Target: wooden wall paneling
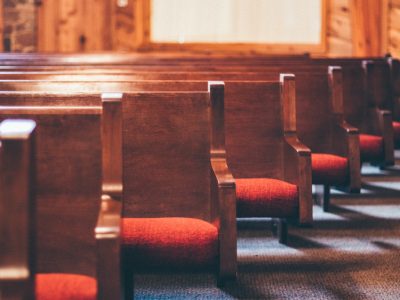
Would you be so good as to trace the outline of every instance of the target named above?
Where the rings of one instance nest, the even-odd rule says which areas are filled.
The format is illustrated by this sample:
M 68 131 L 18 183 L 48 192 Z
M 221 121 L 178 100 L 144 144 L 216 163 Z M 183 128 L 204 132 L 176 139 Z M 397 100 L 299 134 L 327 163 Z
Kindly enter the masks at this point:
M 396 57 L 400 57 L 400 1 L 398 0 L 391 0 L 390 2 L 388 16 L 388 50 L 392 55 Z
M 135 39 L 138 34 L 135 24 L 137 17 L 135 11 L 136 1 L 130 0 L 126 7 L 118 7 L 117 2 L 118 1 L 114 1 L 112 5 L 113 16 L 112 19 L 112 30 L 113 48 L 116 50 L 132 50 L 135 46 Z
M 326 31 L 327 39 L 327 48 L 328 46 L 327 54 L 330 56 L 348 56 L 352 54 L 352 39 L 351 20 L 349 4 L 349 0 L 329 0 L 327 4 L 327 33 Z
M 58 22 L 59 32 L 58 40 L 59 46 L 59 51 L 64 52 L 75 52 L 84 50 L 84 43 L 81 43 L 80 38 L 84 36 L 83 32 L 84 26 L 82 26 L 84 20 L 82 15 L 84 7 L 84 1 L 76 0 L 60 0 L 59 5 L 59 18 Z
M 113 19 L 112 0 L 88 0 L 84 1 L 78 0 L 48 0 L 42 2 L 38 9 L 38 50 L 44 52 L 74 52 L 103 51 L 112 50 L 113 46 L 112 29 Z
M 124 7 L 118 7 L 117 1 L 114 1 L 112 5 L 112 28 L 113 50 L 131 51 L 133 50 L 145 48 L 150 41 L 150 0 L 132 0 Z
M 84 30 L 85 44 L 83 48 L 84 51 L 103 51 L 112 50 L 113 42 L 112 28 L 114 13 L 112 3 L 115 1 L 109 0 L 88 0 L 83 2 L 84 4 L 82 16 L 83 17 L 81 26 L 84 26 Z
M 55 52 L 58 50 L 57 43 L 58 29 L 57 25 L 58 13 L 58 2 L 54 1 L 42 1 L 38 7 L 37 16 L 38 37 L 37 35 L 38 52 Z
M 358 56 L 377 56 L 385 54 L 386 50 L 386 36 L 387 28 L 386 24 L 387 14 L 388 0 L 351 0 L 352 31 L 353 37 L 353 55 Z
M 0 51 L 3 51 L 3 41 L 4 35 L 3 37 L 4 25 L 3 6 L 3 0 L 0 0 L 0 42 Z

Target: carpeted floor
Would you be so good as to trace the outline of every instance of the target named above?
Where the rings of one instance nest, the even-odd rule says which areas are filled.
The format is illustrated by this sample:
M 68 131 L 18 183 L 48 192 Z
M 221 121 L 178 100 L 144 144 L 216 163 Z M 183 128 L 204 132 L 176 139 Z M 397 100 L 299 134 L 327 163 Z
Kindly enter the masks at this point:
M 278 243 L 277 239 L 272 236 L 269 220 L 257 219 L 241 220 L 238 224 L 238 254 L 239 266 L 238 278 L 221 289 L 216 286 L 215 277 L 211 274 L 143 274 L 135 276 L 135 299 L 400 299 L 400 160 L 397 160 L 397 166 L 384 171 L 368 166 L 363 168 L 363 187 L 361 195 L 350 195 L 334 191 L 332 198 L 332 213 L 323 213 L 319 206 L 314 206 L 314 227 L 310 229 L 289 228 L 289 244 L 285 246 Z M 400 152 L 395 155 L 400 157 Z

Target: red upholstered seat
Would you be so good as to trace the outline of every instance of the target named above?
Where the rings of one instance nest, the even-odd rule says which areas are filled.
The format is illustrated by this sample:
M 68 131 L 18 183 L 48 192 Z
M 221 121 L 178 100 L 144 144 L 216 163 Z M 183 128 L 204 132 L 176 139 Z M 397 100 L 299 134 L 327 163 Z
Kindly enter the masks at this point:
M 359 136 L 360 142 L 360 151 L 361 161 L 378 161 L 382 160 L 383 152 L 383 141 L 382 137 L 378 136 L 364 134 L 360 134 Z
M 348 159 L 344 157 L 339 156 L 330 154 L 313 153 L 311 157 L 312 161 L 312 183 L 315 184 L 340 185 L 346 184 L 348 181 Z
M 393 128 L 394 140 L 395 144 L 398 145 L 400 144 L 400 122 L 393 121 L 395 122 L 391 123 L 393 124 Z
M 238 217 L 295 217 L 298 213 L 299 202 L 298 197 L 298 186 L 280 180 L 264 178 L 247 178 L 245 179 L 236 179 L 237 214 Z
M 36 300 L 95 300 L 97 297 L 97 283 L 94 278 L 82 275 L 70 274 L 55 274 L 40 274 L 36 275 Z
M 125 252 L 127 249 L 131 258 L 136 264 L 142 267 L 167 267 L 171 266 L 184 268 L 193 267 L 207 267 L 215 264 L 218 254 L 218 231 L 215 226 L 203 220 L 188 218 L 124 218 L 122 221 L 123 227 L 122 242 Z

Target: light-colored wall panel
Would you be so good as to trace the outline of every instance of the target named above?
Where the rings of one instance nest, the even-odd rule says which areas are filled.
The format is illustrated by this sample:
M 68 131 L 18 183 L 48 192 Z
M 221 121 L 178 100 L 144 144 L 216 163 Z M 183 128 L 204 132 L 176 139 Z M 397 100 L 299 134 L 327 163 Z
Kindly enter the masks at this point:
M 330 56 L 350 56 L 353 50 L 352 41 L 351 15 L 350 8 L 350 0 L 328 0 L 328 4 L 327 7 L 328 11 L 327 16 L 327 37 L 328 49 L 327 54 Z
M 388 52 L 389 52 L 394 56 L 398 58 L 400 58 L 400 0 L 390 0 L 389 8 L 388 29 Z

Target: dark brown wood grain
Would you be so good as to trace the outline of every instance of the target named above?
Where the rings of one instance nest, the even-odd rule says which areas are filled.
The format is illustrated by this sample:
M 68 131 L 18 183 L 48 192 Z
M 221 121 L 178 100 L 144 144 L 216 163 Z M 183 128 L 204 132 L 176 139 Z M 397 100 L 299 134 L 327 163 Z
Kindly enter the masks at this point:
M 95 226 L 100 204 L 99 200 L 101 195 L 101 155 L 100 132 L 100 116 L 97 111 L 83 114 L 62 114 L 64 113 L 49 114 L 38 112 L 33 114 L 27 110 L 9 111 L 0 109 L 0 119 L 13 118 L 31 118 L 37 122 L 37 188 L 37 271 L 46 273 L 57 272 L 78 273 L 96 277 L 95 260 L 95 241 L 93 231 Z
M 124 217 L 150 217 L 167 216 L 196 217 L 210 222 L 210 177 L 209 173 L 210 143 L 208 122 L 208 93 L 161 93 L 125 94 L 123 101 L 123 147 L 124 155 L 123 159 L 124 171 Z
M 333 126 L 333 147 L 336 153 L 340 153 L 348 159 L 349 165 L 349 182 L 346 188 L 351 192 L 359 192 L 361 188 L 360 156 L 359 137 L 359 130 L 346 122 L 345 118 L 343 98 L 344 91 L 343 84 L 343 72 L 342 67 L 336 66 L 330 66 L 328 69 L 330 95 L 330 99 L 332 107 L 332 111 L 335 122 Z M 345 143 L 335 143 L 336 140 L 341 140 Z M 365 108 L 363 105 L 361 112 L 355 112 L 359 114 L 362 113 Z M 363 121 L 366 122 L 365 118 Z
M 222 280 L 236 278 L 237 268 L 237 240 L 236 217 L 236 194 L 234 178 L 229 169 L 227 161 L 225 145 L 225 121 L 224 114 L 225 99 L 224 101 L 225 88 L 223 82 L 209 82 L 210 102 L 211 106 L 210 121 L 210 141 L 211 165 L 210 169 L 211 179 L 211 211 L 213 223 L 216 224 L 220 231 L 219 246 L 220 255 L 219 262 L 219 279 Z
M 110 295 L 119 299 L 123 297 L 120 277 L 121 269 L 119 254 L 120 220 L 122 207 L 121 203 L 106 196 L 101 197 L 101 173 L 102 175 L 100 127 L 101 106 L 50 106 L 53 102 L 50 97 L 42 97 L 42 95 L 31 95 L 32 98 L 24 99 L 25 106 L 0 106 L 0 119 L 10 118 L 12 119 L 28 117 L 37 123 L 36 150 L 37 155 L 36 216 L 37 221 L 36 234 L 37 253 L 35 262 L 36 270 L 29 270 L 33 273 L 63 273 L 82 274 L 94 277 L 98 280 L 98 299 L 109 299 Z M 35 98 L 33 107 L 28 101 Z M 71 100 L 75 97 L 71 95 L 65 101 Z M 37 105 L 42 101 L 43 106 Z M 89 95 L 88 99 L 94 99 Z
M 125 94 L 122 101 L 123 165 L 123 200 L 125 217 L 186 217 L 202 219 L 216 225 L 219 232 L 219 280 L 236 277 L 236 202 L 234 181 L 226 163 L 224 141 L 224 119 L 223 84 L 212 84 L 209 92 L 170 92 Z M 210 94 L 212 99 L 210 104 Z
M 0 138 L 1 144 L 0 153 L 0 225 L 2 232 L 0 239 L 0 295 L 5 299 L 29 299 L 34 292 L 35 248 L 36 224 L 34 187 L 35 183 L 35 130 L 36 124 L 30 120 L 11 121 L 7 120 L 0 125 Z
M 368 111 L 370 119 L 370 129 L 374 134 L 382 137 L 384 146 L 384 161 L 380 162 L 373 162 L 382 166 L 382 167 L 394 165 L 394 143 L 392 119 L 392 112 L 393 106 L 391 94 L 388 90 L 388 86 L 390 85 L 390 68 L 388 62 L 382 63 L 369 60 L 366 60 L 362 63 L 365 74 L 365 85 L 366 99 L 369 107 Z

